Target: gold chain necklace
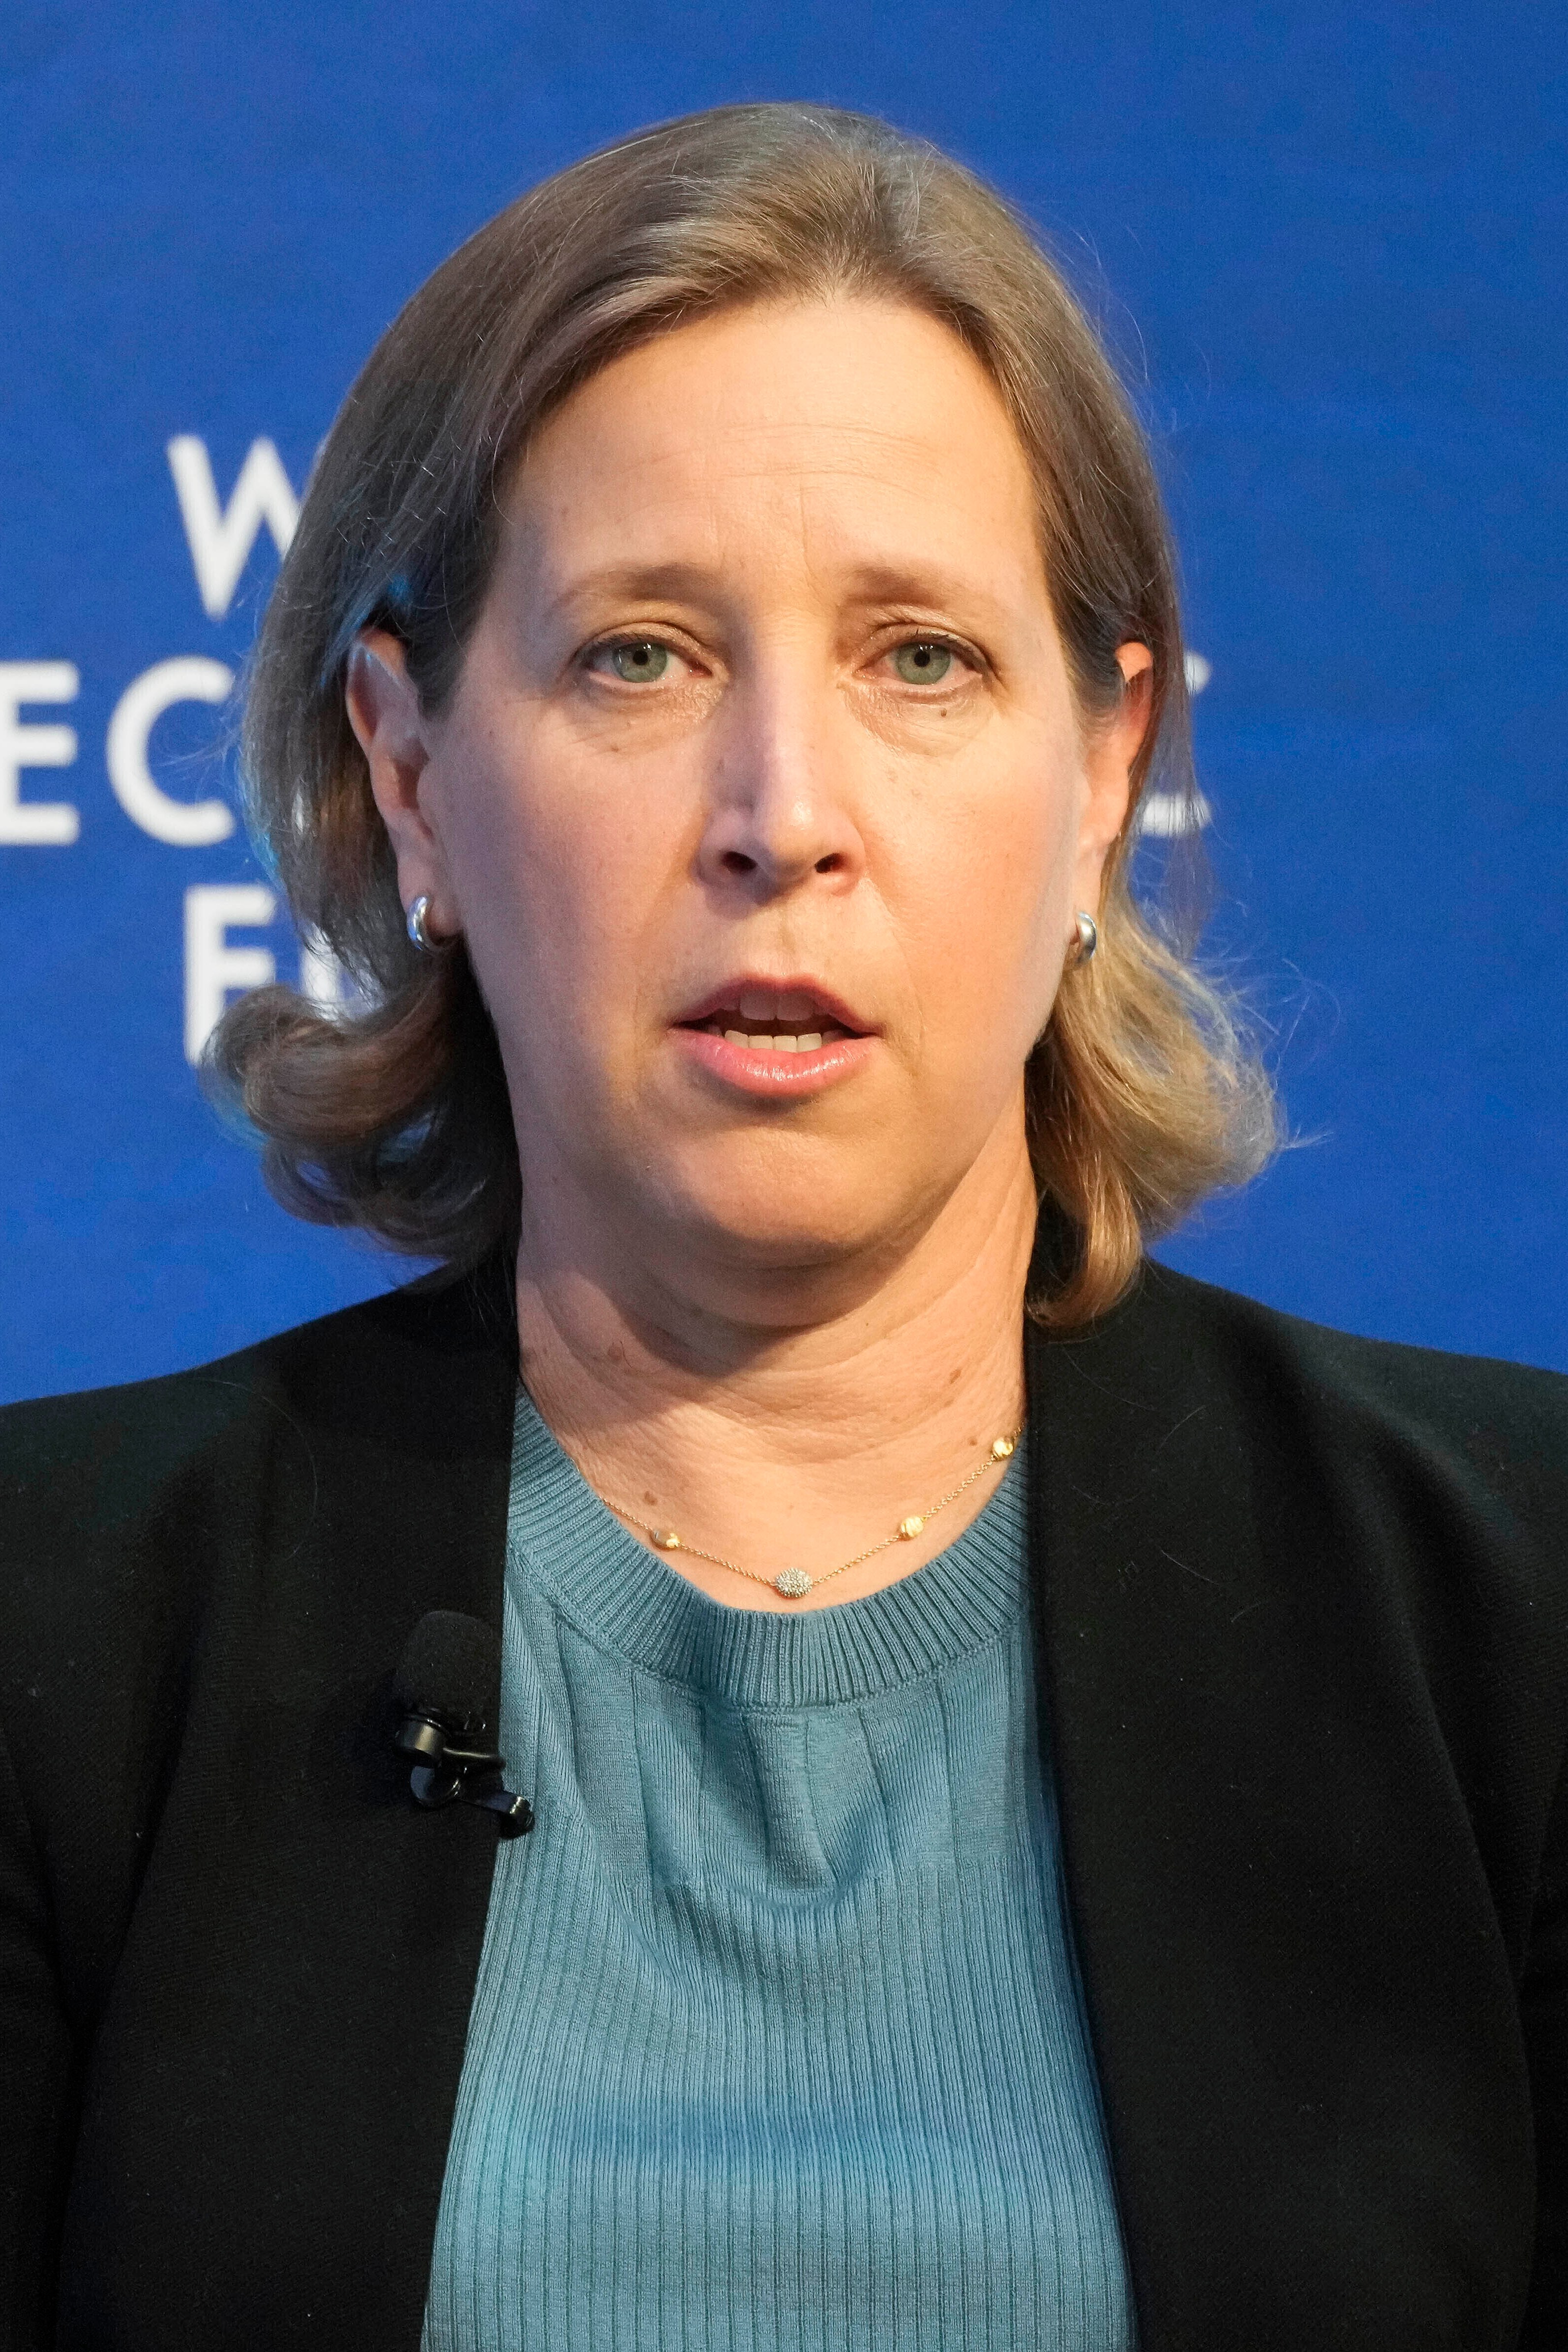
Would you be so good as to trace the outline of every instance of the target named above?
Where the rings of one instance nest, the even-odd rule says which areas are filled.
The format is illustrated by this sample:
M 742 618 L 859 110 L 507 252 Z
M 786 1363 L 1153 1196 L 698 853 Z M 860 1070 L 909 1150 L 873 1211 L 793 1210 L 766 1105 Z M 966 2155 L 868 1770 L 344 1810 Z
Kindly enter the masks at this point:
M 610 1498 L 603 1497 L 609 1508 L 649 1537 L 658 1549 L 668 1552 L 680 1550 L 741 1576 L 767 1585 L 788 1599 L 802 1598 L 816 1586 L 876 1556 L 900 1541 L 912 1541 L 921 1535 L 929 1520 L 957 1498 L 984 1473 L 1013 1455 L 1023 1425 L 994 1440 L 985 1457 L 960 1483 L 921 1512 L 902 1518 L 892 1534 L 854 1557 L 815 1577 L 799 1567 L 788 1567 L 773 1575 L 749 1570 L 730 1559 L 710 1553 L 682 1538 L 673 1528 L 654 1526 Z

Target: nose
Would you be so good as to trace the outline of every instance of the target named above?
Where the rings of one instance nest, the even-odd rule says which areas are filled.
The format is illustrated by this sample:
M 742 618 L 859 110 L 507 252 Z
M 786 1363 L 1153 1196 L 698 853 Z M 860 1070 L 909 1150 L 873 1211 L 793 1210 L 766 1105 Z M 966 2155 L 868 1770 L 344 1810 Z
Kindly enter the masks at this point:
M 829 685 L 816 687 L 793 665 L 770 677 L 755 677 L 733 695 L 717 744 L 699 859 L 702 878 L 764 903 L 813 883 L 840 890 L 850 886 L 864 862 L 861 840 L 849 806 L 853 751 L 845 738 L 845 717 Z

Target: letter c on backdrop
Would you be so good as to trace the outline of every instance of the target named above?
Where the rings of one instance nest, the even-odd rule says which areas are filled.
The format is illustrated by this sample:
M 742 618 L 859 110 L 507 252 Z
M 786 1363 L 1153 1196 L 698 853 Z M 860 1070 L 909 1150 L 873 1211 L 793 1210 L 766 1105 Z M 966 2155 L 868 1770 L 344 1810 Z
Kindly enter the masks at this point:
M 234 687 L 234 672 L 216 659 L 195 656 L 171 658 L 155 665 L 134 679 L 120 698 L 110 719 L 106 740 L 106 762 L 110 784 L 123 810 L 142 831 L 165 844 L 188 848 L 208 846 L 226 838 L 235 829 L 235 814 L 226 802 L 216 797 L 189 803 L 166 794 L 153 779 L 148 761 L 149 739 L 158 718 L 179 702 L 195 700 L 216 705 L 226 700 Z

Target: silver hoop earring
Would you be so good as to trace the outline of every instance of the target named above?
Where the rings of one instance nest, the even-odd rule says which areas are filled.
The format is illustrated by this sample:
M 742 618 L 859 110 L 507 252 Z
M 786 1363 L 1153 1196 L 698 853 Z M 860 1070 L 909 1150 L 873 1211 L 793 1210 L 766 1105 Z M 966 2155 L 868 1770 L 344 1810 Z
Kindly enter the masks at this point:
M 1099 929 L 1094 918 L 1086 910 L 1080 909 L 1076 912 L 1076 926 L 1078 952 L 1074 961 L 1085 964 L 1094 957 L 1099 942 Z
M 427 919 L 430 899 L 428 894 L 419 894 L 406 911 L 406 932 L 411 941 L 421 952 L 432 952 L 438 943 L 430 936 L 427 927 Z

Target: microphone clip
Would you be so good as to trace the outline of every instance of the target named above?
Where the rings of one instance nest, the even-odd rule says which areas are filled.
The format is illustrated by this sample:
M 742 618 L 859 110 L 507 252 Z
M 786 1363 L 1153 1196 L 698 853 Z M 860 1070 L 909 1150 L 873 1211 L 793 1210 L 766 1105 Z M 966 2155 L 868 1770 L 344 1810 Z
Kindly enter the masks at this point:
M 500 1833 L 510 1837 L 530 1832 L 536 1823 L 530 1801 L 504 1786 L 505 1760 L 497 1751 L 458 1745 L 438 1719 L 417 1712 L 405 1715 L 394 1742 L 398 1751 L 411 1760 L 410 1788 L 420 1806 L 439 1810 L 460 1801 L 495 1813 Z

